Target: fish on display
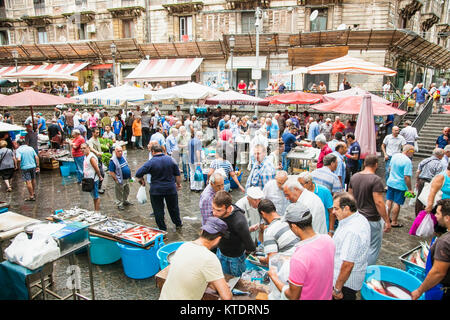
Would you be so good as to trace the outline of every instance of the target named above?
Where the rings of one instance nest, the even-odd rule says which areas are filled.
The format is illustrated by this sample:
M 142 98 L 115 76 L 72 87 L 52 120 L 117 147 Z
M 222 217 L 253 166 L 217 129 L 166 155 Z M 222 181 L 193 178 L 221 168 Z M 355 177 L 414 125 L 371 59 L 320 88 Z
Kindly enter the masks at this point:
M 412 299 L 411 292 L 408 290 L 394 283 L 382 280 L 383 281 L 379 281 L 373 278 L 371 280 L 366 282 L 367 286 L 372 289 L 381 294 L 394 298 L 402 300 L 410 300 Z

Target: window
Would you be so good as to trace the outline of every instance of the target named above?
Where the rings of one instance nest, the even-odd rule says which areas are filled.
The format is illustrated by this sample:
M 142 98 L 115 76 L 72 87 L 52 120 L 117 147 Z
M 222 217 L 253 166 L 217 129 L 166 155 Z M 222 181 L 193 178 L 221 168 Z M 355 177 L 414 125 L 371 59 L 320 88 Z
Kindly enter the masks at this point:
M 122 20 L 122 38 L 133 38 L 134 36 L 134 24 L 132 19 L 128 19 L 126 20 Z
M 78 29 L 78 40 L 86 40 L 88 38 L 87 35 L 87 27 L 86 23 L 80 23 Z
M 242 12 L 241 15 L 241 27 L 242 33 L 256 33 L 256 29 L 255 24 L 256 20 L 255 13 L 254 11 L 250 12 Z
M 327 21 L 328 9 L 317 9 L 318 11 L 318 15 L 316 19 L 312 21 L 310 21 L 310 31 L 318 31 L 327 30 Z
M 6 30 L 0 30 L 0 45 L 8 45 L 9 43 L 9 38 L 8 31 Z
M 41 28 L 37 28 L 38 36 L 38 43 L 43 44 L 48 42 L 46 29 L 43 27 L 39 27 Z
M 45 0 L 33 0 L 35 11 L 36 16 L 44 15 L 46 14 L 45 5 Z
M 192 40 L 193 37 L 192 32 L 192 16 L 181 16 L 183 17 L 179 17 L 179 27 L 180 41 L 187 41 Z

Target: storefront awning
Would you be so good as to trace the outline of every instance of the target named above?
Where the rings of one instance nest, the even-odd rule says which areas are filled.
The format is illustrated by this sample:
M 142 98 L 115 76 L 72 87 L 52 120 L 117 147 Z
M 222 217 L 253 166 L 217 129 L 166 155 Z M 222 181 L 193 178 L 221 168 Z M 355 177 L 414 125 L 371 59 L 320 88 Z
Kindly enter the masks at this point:
M 96 65 L 92 65 L 87 67 L 86 69 L 89 70 L 104 70 L 111 69 L 113 65 L 111 64 L 98 64 Z
M 233 57 L 233 69 L 252 69 L 256 68 L 256 56 L 235 56 L 237 57 Z M 260 69 L 266 69 L 266 65 L 267 57 L 265 56 L 259 56 L 258 63 Z M 229 57 L 226 66 L 226 70 L 231 70 L 231 57 Z
M 123 80 L 128 81 L 148 81 L 152 82 L 161 81 L 190 81 L 192 74 L 198 69 L 204 58 L 181 58 L 179 59 L 156 59 L 144 60 Z
M 16 79 L 34 81 L 38 80 L 45 81 L 77 81 L 77 77 L 72 76 L 72 74 L 86 67 L 90 63 L 75 63 L 71 64 L 53 64 L 35 65 L 19 66 L 16 73 L 16 68 L 11 66 L 7 67 L 0 68 L 0 79 Z

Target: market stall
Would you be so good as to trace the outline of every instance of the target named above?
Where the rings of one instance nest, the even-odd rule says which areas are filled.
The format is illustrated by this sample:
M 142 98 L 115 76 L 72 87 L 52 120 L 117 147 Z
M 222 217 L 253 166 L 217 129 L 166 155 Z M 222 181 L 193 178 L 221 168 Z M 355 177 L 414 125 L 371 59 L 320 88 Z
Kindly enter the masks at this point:
M 368 94 L 372 97 L 372 101 L 389 105 L 393 104 L 392 103 L 392 102 L 358 87 L 353 87 L 350 89 L 344 90 L 331 93 L 330 93 L 323 95 L 323 102 L 328 102 L 334 100 L 341 99 L 346 97 L 355 96 L 363 96 Z
M 152 91 L 126 84 L 121 86 L 95 91 L 88 93 L 76 96 L 74 98 L 76 104 L 86 105 L 119 106 L 125 106 L 129 103 L 133 103 L 138 104 L 143 103 L 150 100 L 151 96 L 153 93 Z
M 296 113 L 298 113 L 298 104 L 305 105 L 309 105 L 321 102 L 325 101 L 324 100 L 322 95 L 304 92 L 298 91 L 300 92 L 295 92 L 277 95 L 266 98 L 272 104 L 277 105 L 275 104 L 291 105 L 296 104 Z
M 291 173 L 297 174 L 306 171 L 311 171 L 315 170 L 317 164 L 317 160 L 320 153 L 320 149 L 314 148 L 310 146 L 309 142 L 305 141 L 302 141 L 303 146 L 297 146 L 290 151 L 287 155 L 287 159 L 291 160 L 289 169 Z

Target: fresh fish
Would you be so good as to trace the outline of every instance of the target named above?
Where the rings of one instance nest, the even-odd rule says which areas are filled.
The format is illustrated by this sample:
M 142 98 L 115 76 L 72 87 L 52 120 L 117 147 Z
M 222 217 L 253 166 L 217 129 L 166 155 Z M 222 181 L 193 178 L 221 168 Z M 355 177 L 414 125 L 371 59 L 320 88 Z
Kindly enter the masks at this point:
M 387 293 L 389 293 L 394 297 L 403 300 L 410 300 L 412 299 L 411 295 L 407 293 L 401 289 L 395 286 L 387 286 L 386 289 Z
M 387 294 L 380 281 L 377 280 L 373 278 L 370 281 L 374 289 L 375 290 L 380 293 L 386 295 L 388 295 Z
M 416 264 L 421 267 L 425 268 L 425 263 L 422 259 L 420 255 L 419 251 L 416 251 L 415 257 L 416 259 Z

